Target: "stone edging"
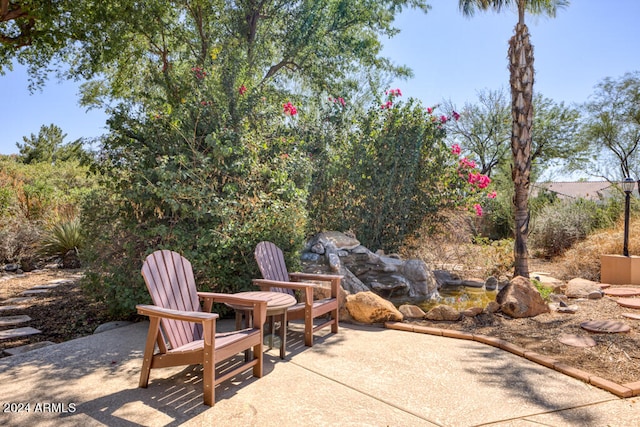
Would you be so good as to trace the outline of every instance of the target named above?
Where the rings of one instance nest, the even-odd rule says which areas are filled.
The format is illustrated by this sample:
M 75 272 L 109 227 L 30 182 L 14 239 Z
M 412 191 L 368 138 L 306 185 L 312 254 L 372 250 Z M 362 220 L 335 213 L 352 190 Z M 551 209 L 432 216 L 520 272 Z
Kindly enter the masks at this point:
M 582 381 L 607 391 L 619 397 L 624 398 L 636 396 L 640 395 L 640 381 L 624 384 L 618 384 L 614 382 L 594 375 L 567 365 L 550 357 L 546 356 L 521 348 L 502 339 L 483 335 L 466 333 L 455 330 L 437 328 L 415 325 L 399 322 L 386 322 L 385 327 L 389 329 L 427 334 L 452 338 L 462 339 L 474 341 L 492 346 L 509 352 Z

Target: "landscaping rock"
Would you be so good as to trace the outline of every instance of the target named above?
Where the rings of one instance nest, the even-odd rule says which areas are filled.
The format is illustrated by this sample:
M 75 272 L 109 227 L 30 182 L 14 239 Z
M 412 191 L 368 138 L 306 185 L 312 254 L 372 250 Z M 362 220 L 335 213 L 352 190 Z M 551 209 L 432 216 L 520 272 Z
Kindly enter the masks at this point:
M 496 300 L 499 304 L 502 312 L 514 318 L 533 317 L 550 311 L 549 307 L 543 299 L 538 291 L 529 279 L 519 276 L 511 280 L 509 284 L 498 293 Z
M 457 321 L 461 319 L 461 313 L 453 307 L 446 305 L 438 305 L 425 314 L 425 318 L 429 320 L 440 321 Z
M 587 299 L 601 299 L 604 295 L 603 291 L 601 290 L 591 291 L 587 296 Z
M 499 311 L 500 309 L 500 304 L 495 301 L 490 301 L 485 308 L 484 311 L 488 313 L 495 313 Z
M 369 324 L 374 323 L 381 323 L 389 321 L 402 321 L 404 317 L 402 314 L 391 302 L 384 299 L 372 292 L 361 292 L 357 294 L 347 296 L 345 305 L 352 318 L 357 322 Z
M 495 290 L 498 288 L 498 284 L 499 284 L 498 280 L 495 276 L 491 276 L 486 279 L 486 280 L 484 284 L 486 290 Z
M 437 282 L 430 268 L 422 260 L 416 259 L 405 260 L 395 255 L 385 255 L 382 251 L 375 253 L 365 247 L 352 235 L 332 231 L 318 234 L 309 240 L 304 251 L 301 255 L 301 259 L 305 272 L 341 274 L 344 278 L 342 285 L 344 289 L 353 294 L 365 291 L 371 291 L 384 298 L 396 303 L 401 303 L 409 301 L 424 301 L 438 295 L 437 290 Z
M 597 292 L 602 293 L 602 290 L 599 284 L 596 282 L 585 279 L 579 278 L 574 278 L 567 283 L 567 286 L 565 291 L 565 295 L 570 298 L 589 298 L 590 293 Z
M 462 311 L 462 315 L 468 317 L 474 317 L 479 315 L 483 312 L 483 308 L 481 307 L 472 307 Z
M 419 318 L 421 319 L 425 317 L 425 312 L 419 307 L 415 305 L 407 304 L 403 304 L 398 309 L 402 314 L 406 318 Z

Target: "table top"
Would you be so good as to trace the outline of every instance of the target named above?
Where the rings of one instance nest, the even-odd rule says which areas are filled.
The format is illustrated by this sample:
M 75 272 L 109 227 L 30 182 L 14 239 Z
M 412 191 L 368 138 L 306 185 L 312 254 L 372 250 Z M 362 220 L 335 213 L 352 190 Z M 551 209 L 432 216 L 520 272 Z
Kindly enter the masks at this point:
M 296 304 L 297 302 L 294 296 L 281 292 L 259 291 L 248 291 L 233 294 L 247 298 L 263 299 L 267 301 L 267 311 L 269 312 L 273 310 L 287 308 Z M 227 304 L 229 307 L 240 309 L 246 309 L 246 306 L 239 306 L 232 304 Z

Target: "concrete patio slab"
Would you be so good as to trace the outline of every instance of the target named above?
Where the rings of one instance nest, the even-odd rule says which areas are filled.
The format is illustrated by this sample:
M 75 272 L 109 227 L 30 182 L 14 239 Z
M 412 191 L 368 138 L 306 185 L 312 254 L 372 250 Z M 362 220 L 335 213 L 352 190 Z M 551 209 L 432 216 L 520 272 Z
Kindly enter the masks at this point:
M 343 324 L 338 334 L 318 333 L 313 348 L 303 346 L 300 325 L 291 323 L 288 338 L 287 360 L 279 360 L 277 348 L 265 353 L 264 377 L 256 380 L 248 372 L 216 386 L 216 405 L 208 408 L 202 404 L 201 366 L 153 369 L 148 389 L 137 388 L 147 324 L 142 322 L 23 354 L 0 359 L 1 401 L 31 402 L 31 412 L 0 413 L 0 425 L 83 426 L 179 425 L 316 426 L 468 426 L 486 425 L 523 426 L 549 425 L 568 426 L 634 426 L 640 424 L 637 398 L 624 399 L 521 357 L 481 343 L 403 331 Z M 34 411 L 34 403 L 53 403 L 55 411 Z

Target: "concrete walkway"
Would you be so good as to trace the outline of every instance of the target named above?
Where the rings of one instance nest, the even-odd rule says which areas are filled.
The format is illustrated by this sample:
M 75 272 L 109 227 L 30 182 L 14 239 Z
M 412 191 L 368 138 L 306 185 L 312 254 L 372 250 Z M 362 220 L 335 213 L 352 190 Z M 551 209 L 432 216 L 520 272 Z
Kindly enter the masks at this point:
M 179 425 L 250 426 L 479 426 L 640 426 L 640 398 L 621 399 L 610 393 L 502 350 L 475 342 L 387 329 L 342 324 L 339 335 L 321 334 L 313 348 L 302 346 L 300 325 L 292 325 L 288 338 L 288 360 L 279 360 L 277 348 L 268 351 L 265 358 L 265 376 L 259 380 L 247 375 L 224 383 L 216 387 L 216 406 L 202 406 L 202 387 L 199 367 L 170 368 L 152 371 L 149 389 L 137 388 L 143 346 L 148 323 L 139 323 L 22 354 L 0 359 L 0 425 L 19 426 L 175 426 Z

